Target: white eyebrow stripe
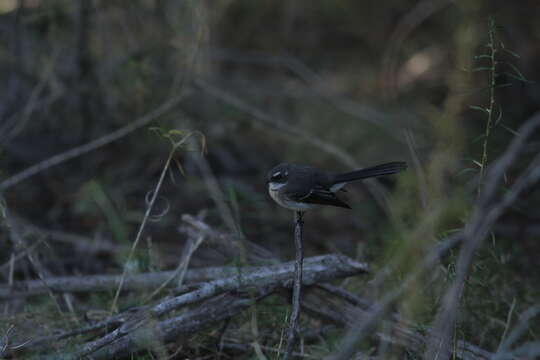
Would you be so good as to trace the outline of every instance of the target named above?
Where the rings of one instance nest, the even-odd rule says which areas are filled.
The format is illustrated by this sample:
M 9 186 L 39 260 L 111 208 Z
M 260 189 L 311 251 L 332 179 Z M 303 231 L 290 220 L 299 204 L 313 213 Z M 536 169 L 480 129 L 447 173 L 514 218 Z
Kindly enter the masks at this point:
M 271 176 L 273 177 L 278 176 L 281 174 L 281 171 L 279 171 L 275 173 Z

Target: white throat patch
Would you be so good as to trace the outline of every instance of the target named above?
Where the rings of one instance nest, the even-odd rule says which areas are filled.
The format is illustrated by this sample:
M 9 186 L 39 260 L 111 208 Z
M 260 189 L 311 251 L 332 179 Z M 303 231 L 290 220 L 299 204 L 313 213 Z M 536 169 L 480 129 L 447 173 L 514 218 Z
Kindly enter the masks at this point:
M 287 184 L 285 183 L 270 182 L 269 185 L 269 190 L 272 191 L 276 191 L 280 189 Z

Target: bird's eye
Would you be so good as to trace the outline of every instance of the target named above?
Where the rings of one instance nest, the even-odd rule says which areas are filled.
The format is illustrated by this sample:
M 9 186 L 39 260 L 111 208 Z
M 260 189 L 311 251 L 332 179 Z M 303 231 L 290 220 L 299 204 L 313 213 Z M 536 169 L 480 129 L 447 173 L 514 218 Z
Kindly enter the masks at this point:
M 275 173 L 271 176 L 271 180 L 278 180 L 283 179 L 283 174 L 281 172 L 277 172 Z

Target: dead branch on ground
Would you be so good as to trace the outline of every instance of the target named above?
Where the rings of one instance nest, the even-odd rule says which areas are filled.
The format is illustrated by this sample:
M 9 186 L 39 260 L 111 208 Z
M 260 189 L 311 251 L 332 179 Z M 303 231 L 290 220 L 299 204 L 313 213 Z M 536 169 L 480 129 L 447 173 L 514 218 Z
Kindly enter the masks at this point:
M 232 294 L 242 293 L 248 290 L 265 297 L 268 289 L 285 288 L 292 288 L 294 271 L 294 261 L 283 264 L 253 268 L 237 268 L 234 275 L 199 284 L 193 289 L 178 288 L 176 292 L 181 294 L 163 299 L 156 303 L 128 311 L 112 317 L 110 321 L 103 321 L 100 328 L 108 327 L 115 329 L 99 339 L 77 347 L 71 355 L 75 358 L 89 354 L 101 349 L 101 353 L 112 353 L 117 354 L 118 350 L 110 350 L 104 349 L 119 343 L 127 343 L 128 349 L 133 339 L 139 339 L 140 333 L 134 334 L 139 328 L 151 326 L 151 333 L 166 341 L 169 337 L 169 333 L 174 334 L 184 331 L 188 333 L 204 327 L 189 328 L 179 327 L 183 320 L 158 320 L 162 316 L 168 314 L 185 306 L 207 300 L 212 304 L 215 297 L 226 297 Z M 333 255 L 327 255 L 307 259 L 304 268 L 303 286 L 308 286 L 367 272 L 367 266 L 343 256 Z M 13 351 L 34 350 L 53 345 L 55 341 L 99 329 L 92 325 L 91 330 L 83 329 L 44 339 L 31 339 L 20 344 L 15 344 L 6 348 L 2 355 L 8 354 Z M 215 317 L 215 321 L 219 321 L 230 315 L 230 310 L 234 313 L 239 312 L 249 305 L 250 297 L 237 299 L 234 295 L 231 304 L 233 311 L 222 305 L 216 307 L 220 315 Z M 187 314 L 198 314 L 205 305 Z M 203 322 L 205 327 L 212 318 L 208 318 Z M 124 349 L 123 344 L 119 349 Z

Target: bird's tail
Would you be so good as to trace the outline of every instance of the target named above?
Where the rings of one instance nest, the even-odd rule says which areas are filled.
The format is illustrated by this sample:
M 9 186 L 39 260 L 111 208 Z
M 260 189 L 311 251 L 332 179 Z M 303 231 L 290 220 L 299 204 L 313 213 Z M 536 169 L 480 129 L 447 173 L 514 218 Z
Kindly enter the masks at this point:
M 391 162 L 363 169 L 341 174 L 336 175 L 334 179 L 334 184 L 346 183 L 349 182 L 362 179 L 382 176 L 397 173 L 407 168 L 406 162 Z

